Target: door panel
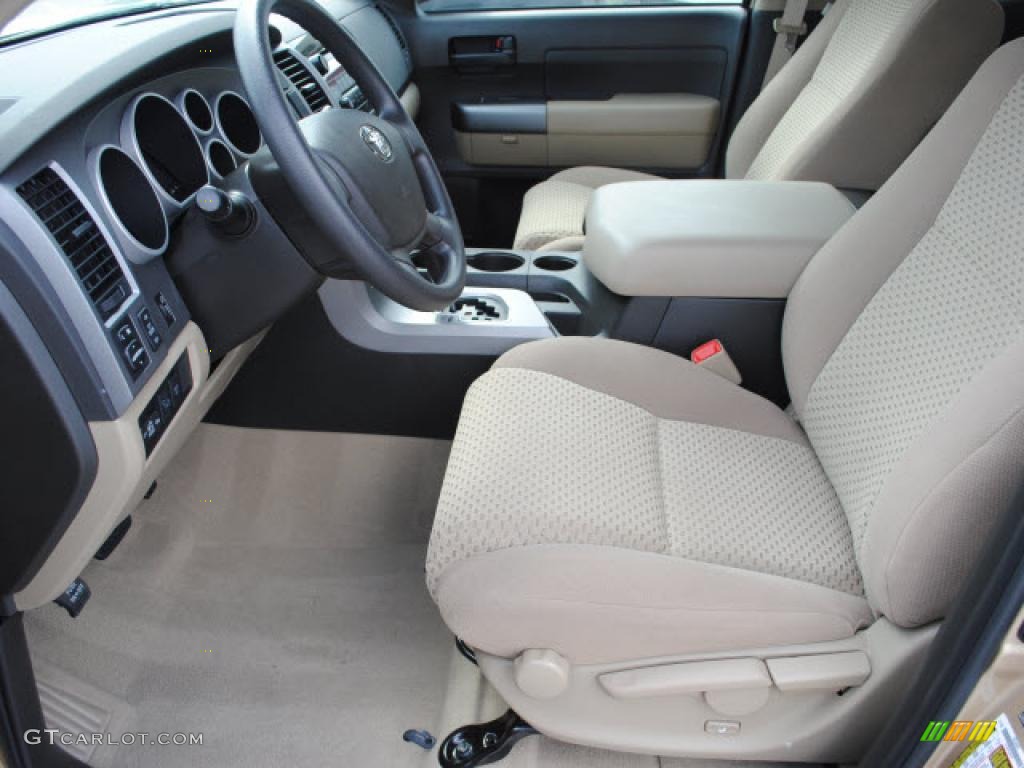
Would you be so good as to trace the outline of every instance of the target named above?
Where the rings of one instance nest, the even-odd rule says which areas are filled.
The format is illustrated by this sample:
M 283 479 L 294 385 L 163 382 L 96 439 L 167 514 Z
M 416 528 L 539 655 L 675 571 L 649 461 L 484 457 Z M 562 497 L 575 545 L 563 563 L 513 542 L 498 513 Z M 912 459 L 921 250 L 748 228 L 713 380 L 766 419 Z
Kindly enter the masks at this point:
M 424 97 L 419 124 L 443 172 L 456 174 L 544 176 L 549 171 L 519 167 L 487 169 L 469 165 L 459 155 L 452 118 L 453 104 L 571 101 L 601 101 L 638 94 L 672 94 L 676 96 L 705 96 L 727 106 L 732 94 L 745 27 L 746 11 L 736 6 L 690 7 L 631 8 L 627 7 L 423 14 L 404 20 L 413 58 L 414 76 Z M 471 67 L 453 60 L 453 49 L 466 50 L 466 40 L 513 40 L 514 62 L 495 51 L 478 50 L 479 57 L 495 56 L 494 66 Z M 720 132 L 715 125 L 706 162 L 687 167 L 687 175 L 712 176 L 717 165 Z M 653 171 L 678 172 L 680 162 L 665 164 L 639 162 L 632 164 Z M 609 141 L 608 163 L 622 162 L 622 151 Z M 545 164 L 554 168 L 566 164 L 557 157 Z M 508 135 L 526 134 L 510 123 Z M 591 162 L 603 162 L 599 152 Z
M 673 177 L 707 177 L 716 175 L 747 26 L 747 10 L 738 6 L 647 6 L 439 13 L 425 14 L 410 6 L 389 8 L 408 38 L 416 82 L 423 96 L 418 125 L 449 184 L 468 242 L 486 245 L 510 244 L 523 191 L 562 167 L 583 164 L 625 166 Z

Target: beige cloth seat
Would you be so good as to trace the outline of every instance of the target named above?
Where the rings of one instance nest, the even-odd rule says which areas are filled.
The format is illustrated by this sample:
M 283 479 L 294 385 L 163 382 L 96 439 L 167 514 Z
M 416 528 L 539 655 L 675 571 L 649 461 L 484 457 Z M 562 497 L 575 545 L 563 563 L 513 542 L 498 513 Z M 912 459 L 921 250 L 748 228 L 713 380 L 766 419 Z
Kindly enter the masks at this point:
M 470 646 L 509 658 L 527 648 L 555 648 L 573 663 L 587 664 L 681 653 L 843 638 L 871 622 L 849 527 L 837 497 L 802 430 L 776 406 L 686 361 L 652 349 L 615 341 L 577 338 L 527 345 L 509 353 L 473 387 L 466 399 L 431 544 L 427 581 L 448 622 Z
M 514 674 L 514 659 L 526 650 L 554 650 L 574 669 L 562 707 L 521 696 L 519 712 L 542 731 L 598 745 L 628 744 L 631 725 L 678 755 L 703 738 L 639 728 L 637 704 L 617 703 L 599 690 L 599 665 L 640 665 L 698 654 L 764 656 L 764 647 L 830 643 L 891 626 L 900 644 L 945 616 L 995 521 L 1024 479 L 1024 114 L 1024 40 L 995 53 L 929 136 L 878 194 L 814 257 L 789 296 L 783 331 L 783 358 L 795 416 L 683 360 L 655 350 L 604 339 L 561 339 L 526 345 L 508 353 L 469 391 L 439 503 L 427 560 L 428 586 L 450 628 L 479 651 L 491 680 Z M 782 741 L 820 716 L 825 734 L 830 708 L 883 706 L 866 693 L 835 697 L 833 691 L 818 700 L 779 696 L 766 705 L 779 719 L 774 737 Z M 877 669 L 867 687 L 895 672 L 869 640 Z M 593 735 L 577 725 L 604 710 L 607 715 Z
M 727 179 L 822 181 L 844 189 L 877 191 L 938 119 L 988 54 L 999 44 L 1003 26 L 1003 12 L 993 0 L 838 0 L 815 31 L 748 109 L 734 131 L 726 156 Z M 657 178 L 646 174 L 612 168 L 580 167 L 560 172 L 526 192 L 513 247 L 525 250 L 578 250 L 582 247 L 586 207 L 594 189 L 607 184 Z

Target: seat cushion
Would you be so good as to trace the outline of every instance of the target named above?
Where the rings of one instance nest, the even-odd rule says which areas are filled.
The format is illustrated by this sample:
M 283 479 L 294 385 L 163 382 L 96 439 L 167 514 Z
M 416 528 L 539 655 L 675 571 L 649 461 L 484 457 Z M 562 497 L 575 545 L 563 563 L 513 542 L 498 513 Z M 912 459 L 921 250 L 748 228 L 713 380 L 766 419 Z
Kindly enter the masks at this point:
M 587 206 L 594 190 L 607 184 L 631 181 L 654 180 L 660 177 L 633 171 L 598 167 L 578 167 L 557 173 L 545 181 L 533 187 L 526 193 L 514 244 L 515 248 L 521 250 L 578 250 L 582 249 L 584 220 Z
M 428 585 L 450 627 L 476 648 L 507 657 L 529 647 L 554 648 L 578 664 L 791 642 L 823 641 L 846 637 L 870 621 L 849 527 L 835 494 L 800 429 L 777 407 L 682 359 L 658 351 L 616 341 L 578 338 L 541 342 L 514 349 L 472 387 L 466 399 L 435 521 L 427 563 Z

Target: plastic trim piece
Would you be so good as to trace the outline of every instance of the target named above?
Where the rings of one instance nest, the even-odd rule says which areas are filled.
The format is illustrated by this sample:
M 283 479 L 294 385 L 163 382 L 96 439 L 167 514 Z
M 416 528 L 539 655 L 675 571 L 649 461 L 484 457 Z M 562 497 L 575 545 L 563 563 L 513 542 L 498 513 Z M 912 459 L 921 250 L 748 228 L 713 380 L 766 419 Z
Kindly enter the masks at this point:
M 770 688 L 773 681 L 763 660 L 752 658 L 692 662 L 607 673 L 598 678 L 603 688 L 615 698 L 630 699 L 683 694 L 695 694 L 712 691 L 731 691 Z
M 131 101 L 122 119 L 121 130 L 121 142 L 129 148 L 127 152 L 137 163 L 162 201 L 176 211 L 187 207 L 194 199 L 198 188 L 182 200 L 177 200 L 158 182 L 145 160 L 139 142 L 135 124 L 135 115 L 139 105 L 144 100 L 151 97 L 166 103 L 180 118 L 189 131 L 195 144 L 195 149 L 202 161 L 206 174 L 205 184 L 209 183 L 210 175 L 201 143 L 195 133 L 191 122 L 171 100 L 161 94 L 149 91 L 137 95 Z
M 221 102 L 225 97 L 232 96 L 237 98 L 244 103 L 252 113 L 252 108 L 247 99 L 234 91 L 223 91 L 217 95 L 213 107 L 215 124 L 217 132 L 229 148 L 239 156 L 243 158 L 248 158 L 253 156 L 256 152 L 247 152 L 237 147 L 225 131 L 222 122 L 220 114 L 220 106 Z M 264 142 L 261 134 L 260 147 L 262 147 Z
M 163 191 L 154 187 L 150 174 L 147 169 L 141 166 L 137 159 L 114 144 L 105 144 L 93 150 L 88 161 L 90 175 L 93 183 L 99 194 L 106 213 L 114 222 L 122 236 L 126 239 L 136 248 L 150 258 L 158 257 L 165 252 L 169 242 L 169 227 L 165 210 L 159 199 Z M 100 161 L 106 151 L 115 151 L 123 153 L 143 174 L 150 188 L 156 196 L 163 224 L 164 237 L 159 248 L 152 248 L 139 241 L 128 229 L 114 208 L 109 198 L 100 170 Z
M 491 102 L 471 103 L 458 102 L 452 104 L 452 124 L 456 130 L 468 133 L 513 133 L 542 134 L 547 132 L 547 104 L 539 101 L 515 101 L 513 102 Z

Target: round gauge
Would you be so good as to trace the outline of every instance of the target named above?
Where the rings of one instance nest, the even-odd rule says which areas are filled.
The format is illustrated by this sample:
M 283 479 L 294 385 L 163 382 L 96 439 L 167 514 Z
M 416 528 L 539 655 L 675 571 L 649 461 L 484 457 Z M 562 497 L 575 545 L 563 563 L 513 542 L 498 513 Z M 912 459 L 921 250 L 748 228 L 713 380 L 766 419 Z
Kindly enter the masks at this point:
M 150 93 L 137 97 L 129 110 L 124 128 L 130 145 L 135 151 L 142 166 L 157 187 L 171 200 L 180 205 L 186 203 L 197 190 L 210 180 L 202 148 L 185 117 L 164 97 Z
M 207 145 L 207 159 L 212 170 L 220 177 L 224 177 L 231 173 L 237 166 L 235 157 L 225 143 L 215 139 Z
M 223 137 L 229 146 L 239 154 L 246 156 L 254 154 L 262 144 L 262 138 L 257 121 L 248 103 L 238 94 L 231 92 L 224 92 L 218 96 L 215 110 L 217 123 Z
M 196 131 L 202 134 L 209 134 L 214 129 L 214 119 L 212 109 L 204 96 L 194 89 L 186 89 L 179 98 L 179 104 L 186 117 Z
M 96 155 L 95 170 L 98 187 L 113 217 L 128 236 L 140 249 L 150 254 L 162 253 L 168 243 L 168 227 L 165 213 L 153 188 L 144 173 L 132 158 L 119 148 L 109 145 L 100 149 Z

